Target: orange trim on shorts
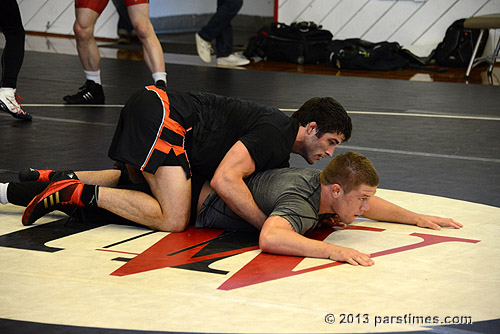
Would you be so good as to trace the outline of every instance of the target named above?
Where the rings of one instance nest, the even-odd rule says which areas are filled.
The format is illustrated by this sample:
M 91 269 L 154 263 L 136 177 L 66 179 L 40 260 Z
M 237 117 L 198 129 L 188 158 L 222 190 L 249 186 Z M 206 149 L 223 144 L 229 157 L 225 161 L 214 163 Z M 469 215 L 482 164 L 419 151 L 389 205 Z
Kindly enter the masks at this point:
M 161 135 L 164 128 L 174 132 L 174 133 L 178 134 L 184 138 L 187 131 L 182 125 L 175 121 L 170 118 L 170 107 L 169 100 L 168 96 L 164 90 L 160 89 L 153 85 L 145 87 L 147 90 L 154 91 L 158 96 L 161 100 L 163 105 L 163 122 L 161 130 L 158 133 L 155 143 L 151 149 L 145 162 L 141 168 L 142 171 L 148 163 L 154 151 L 154 150 L 158 150 L 166 154 L 168 154 L 173 150 L 176 156 L 183 154 L 187 155 L 183 146 L 174 145 L 168 142 L 161 139 Z

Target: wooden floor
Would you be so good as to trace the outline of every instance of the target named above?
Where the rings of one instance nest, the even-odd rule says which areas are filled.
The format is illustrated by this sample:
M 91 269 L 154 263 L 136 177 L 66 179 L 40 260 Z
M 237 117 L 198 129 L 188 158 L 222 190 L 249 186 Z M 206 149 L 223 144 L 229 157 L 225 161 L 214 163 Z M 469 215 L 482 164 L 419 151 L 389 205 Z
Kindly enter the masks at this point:
M 246 67 L 249 69 L 273 71 L 290 72 L 316 74 L 357 77 L 364 77 L 419 81 L 465 83 L 465 68 L 448 68 L 444 69 L 438 66 L 433 65 L 426 68 L 429 70 L 423 69 L 416 70 L 410 69 L 391 71 L 370 71 L 337 69 L 324 64 L 300 65 L 267 60 L 257 63 L 253 63 Z M 495 66 L 491 83 L 489 82 L 487 74 L 487 66 L 479 66 L 473 69 L 469 80 L 469 84 L 500 85 L 499 76 L 500 78 L 500 64 Z

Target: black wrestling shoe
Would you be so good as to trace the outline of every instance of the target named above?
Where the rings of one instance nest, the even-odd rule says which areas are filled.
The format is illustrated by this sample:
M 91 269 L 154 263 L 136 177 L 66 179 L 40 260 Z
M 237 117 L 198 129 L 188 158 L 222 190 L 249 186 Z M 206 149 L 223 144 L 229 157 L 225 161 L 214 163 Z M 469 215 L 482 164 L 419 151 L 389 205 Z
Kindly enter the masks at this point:
M 49 181 L 68 179 L 78 179 L 74 171 L 67 169 L 57 171 L 51 170 L 40 170 L 31 168 L 27 168 L 22 170 L 18 173 L 18 178 L 20 182 L 37 181 Z
M 98 84 L 91 80 L 86 80 L 85 84 L 80 88 L 79 92 L 73 95 L 68 95 L 63 98 L 67 103 L 72 104 L 104 104 L 105 98 L 103 91 L 102 85 Z
M 166 86 L 166 82 L 163 80 L 157 80 L 155 84 L 156 86 L 165 88 Z
M 22 170 L 18 172 L 18 178 L 20 182 L 37 181 L 50 181 L 50 174 L 56 172 L 52 170 L 40 170 L 31 168 L 27 168 Z

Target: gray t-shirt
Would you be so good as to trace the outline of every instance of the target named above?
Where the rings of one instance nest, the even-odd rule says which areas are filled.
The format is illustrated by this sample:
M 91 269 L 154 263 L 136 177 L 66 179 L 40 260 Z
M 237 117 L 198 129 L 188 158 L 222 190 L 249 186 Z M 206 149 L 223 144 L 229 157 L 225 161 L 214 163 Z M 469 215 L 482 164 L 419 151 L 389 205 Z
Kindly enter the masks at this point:
M 312 169 L 284 168 L 264 171 L 254 174 L 245 181 L 260 209 L 268 216 L 279 216 L 288 221 L 297 233 L 304 234 L 317 226 L 321 190 L 319 178 L 320 171 Z M 255 230 L 255 228 L 233 213 L 213 190 L 203 204 L 196 221 L 196 228 L 218 228 L 236 230 Z

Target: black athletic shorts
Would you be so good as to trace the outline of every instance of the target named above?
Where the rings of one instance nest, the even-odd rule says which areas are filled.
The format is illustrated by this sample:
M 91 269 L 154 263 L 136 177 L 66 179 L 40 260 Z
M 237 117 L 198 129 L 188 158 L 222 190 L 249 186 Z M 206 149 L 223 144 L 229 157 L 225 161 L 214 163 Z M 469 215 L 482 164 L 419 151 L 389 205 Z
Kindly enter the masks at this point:
M 188 179 L 191 176 L 188 154 L 190 147 L 192 128 L 186 124 L 182 124 L 183 117 L 179 115 L 175 108 L 171 107 L 167 93 L 163 90 L 155 86 L 149 86 L 132 95 L 122 110 L 108 154 L 111 159 L 128 164 L 142 171 L 154 174 L 159 166 L 181 166 L 186 173 Z

